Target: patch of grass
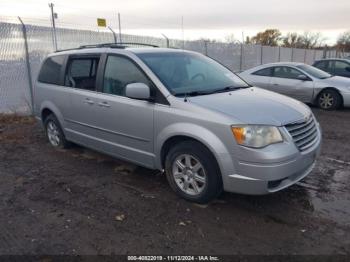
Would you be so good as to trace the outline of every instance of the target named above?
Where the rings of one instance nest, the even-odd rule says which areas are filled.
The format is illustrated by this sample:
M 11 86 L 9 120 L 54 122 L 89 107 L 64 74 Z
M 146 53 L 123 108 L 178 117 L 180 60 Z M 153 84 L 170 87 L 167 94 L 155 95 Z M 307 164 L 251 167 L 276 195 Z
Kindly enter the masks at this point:
M 31 124 L 35 123 L 35 118 L 32 116 L 26 116 L 15 114 L 0 114 L 0 128 L 1 130 L 1 126 L 9 124 Z

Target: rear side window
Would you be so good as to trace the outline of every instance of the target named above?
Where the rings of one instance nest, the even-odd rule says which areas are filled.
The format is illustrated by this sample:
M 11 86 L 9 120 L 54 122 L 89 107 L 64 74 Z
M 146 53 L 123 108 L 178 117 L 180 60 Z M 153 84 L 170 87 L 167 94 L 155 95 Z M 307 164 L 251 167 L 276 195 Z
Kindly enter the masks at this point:
M 85 57 L 83 58 L 80 57 L 76 58 L 70 58 L 68 64 L 65 76 L 65 86 L 73 87 L 75 88 L 93 91 L 97 90 L 96 89 L 96 78 L 98 65 L 99 61 L 99 57 Z
M 60 81 L 61 71 L 65 58 L 64 56 L 51 56 L 53 57 L 48 57 L 43 64 L 41 70 L 39 74 L 38 81 L 44 83 L 59 85 L 62 83 Z
M 319 61 L 321 62 L 316 62 L 314 66 L 324 71 L 326 71 L 328 68 L 328 61 Z
M 268 77 L 272 75 L 272 68 L 270 67 L 271 68 L 266 68 L 256 71 L 252 73 L 253 75 L 264 76 L 268 76 Z

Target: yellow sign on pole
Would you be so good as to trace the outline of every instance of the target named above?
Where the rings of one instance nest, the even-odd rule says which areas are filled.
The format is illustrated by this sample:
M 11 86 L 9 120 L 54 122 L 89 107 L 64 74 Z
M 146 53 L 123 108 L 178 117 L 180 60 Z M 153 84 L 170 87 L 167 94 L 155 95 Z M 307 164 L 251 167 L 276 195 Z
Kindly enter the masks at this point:
M 97 18 L 97 25 L 100 27 L 106 27 L 106 19 L 102 18 Z

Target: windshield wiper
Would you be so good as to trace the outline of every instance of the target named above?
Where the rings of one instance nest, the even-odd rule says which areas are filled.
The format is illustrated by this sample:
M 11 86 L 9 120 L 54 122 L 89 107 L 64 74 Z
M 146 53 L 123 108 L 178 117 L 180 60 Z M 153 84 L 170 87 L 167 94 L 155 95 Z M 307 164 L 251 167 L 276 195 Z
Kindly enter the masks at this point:
M 234 91 L 239 89 L 248 88 L 245 86 L 238 87 L 232 86 L 228 86 L 223 88 L 222 88 L 211 91 L 210 94 L 219 93 L 227 92 L 230 91 Z
M 178 97 L 185 96 L 183 97 L 192 96 L 205 95 L 210 93 L 212 92 L 202 91 L 192 91 L 190 92 L 177 93 L 174 95 Z

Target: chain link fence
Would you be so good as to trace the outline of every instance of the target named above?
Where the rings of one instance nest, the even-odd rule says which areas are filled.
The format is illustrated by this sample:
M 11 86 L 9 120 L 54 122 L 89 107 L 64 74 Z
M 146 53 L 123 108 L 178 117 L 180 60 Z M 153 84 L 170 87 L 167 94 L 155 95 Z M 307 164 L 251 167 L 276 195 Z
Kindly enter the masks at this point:
M 9 113 L 30 114 L 31 110 L 31 89 L 29 73 L 34 85 L 42 60 L 50 53 L 54 51 L 52 27 L 30 25 L 26 25 L 19 23 L 0 22 L 0 113 Z M 334 50 L 312 50 L 244 44 L 224 43 L 204 41 L 184 41 L 180 40 L 159 38 L 144 36 L 121 34 L 122 42 L 132 42 L 157 45 L 161 47 L 167 47 L 182 48 L 202 53 L 217 60 L 232 70 L 238 72 L 258 65 L 272 62 L 285 61 L 303 62 L 310 64 L 317 59 L 325 57 L 333 57 L 341 55 Z M 57 45 L 58 49 L 64 49 L 73 48 L 83 45 L 103 43 L 110 43 L 120 40 L 117 35 L 112 32 L 103 31 L 81 30 L 61 28 L 56 28 Z M 25 45 L 27 41 L 27 48 L 26 53 Z M 343 56 L 348 54 L 340 54 Z

